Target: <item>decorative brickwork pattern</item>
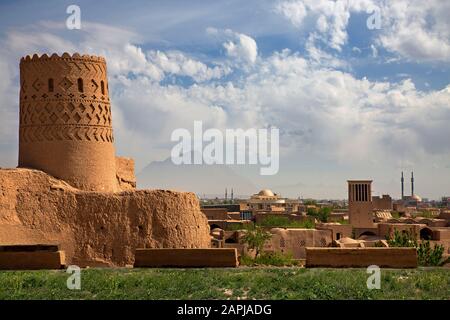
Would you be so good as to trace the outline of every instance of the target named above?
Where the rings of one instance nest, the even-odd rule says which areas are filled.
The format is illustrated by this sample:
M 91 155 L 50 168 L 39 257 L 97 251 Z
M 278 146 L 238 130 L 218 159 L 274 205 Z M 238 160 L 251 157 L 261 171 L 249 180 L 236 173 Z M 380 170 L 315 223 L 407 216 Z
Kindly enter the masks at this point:
M 65 53 L 61 56 L 56 55 L 28 56 L 20 60 L 20 115 L 19 138 L 19 166 L 39 169 L 66 181 L 80 189 L 96 191 L 117 191 L 115 167 L 115 155 L 113 141 L 112 118 L 108 87 L 106 62 L 104 58 L 95 56 Z
M 21 63 L 20 122 L 20 141 L 25 142 L 63 140 L 82 140 L 96 142 L 113 142 L 111 113 L 109 99 L 105 60 L 100 57 L 85 55 L 81 56 L 76 53 L 71 56 L 66 53 L 60 57 L 55 54 L 49 57 L 45 54 L 41 58 L 37 56 L 22 58 Z

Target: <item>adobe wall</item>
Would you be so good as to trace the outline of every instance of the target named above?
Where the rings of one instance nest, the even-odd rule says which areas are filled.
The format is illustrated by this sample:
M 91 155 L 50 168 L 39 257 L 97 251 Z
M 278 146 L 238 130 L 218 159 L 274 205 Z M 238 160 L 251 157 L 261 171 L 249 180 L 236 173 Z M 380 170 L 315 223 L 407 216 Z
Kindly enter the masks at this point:
M 117 187 L 110 101 L 109 97 L 106 64 L 104 58 L 86 55 L 81 56 L 76 53 L 72 56 L 66 53 L 61 56 L 55 54 L 50 57 L 46 55 L 21 58 L 20 64 L 20 117 L 19 140 L 19 167 L 39 169 L 67 182 L 73 186 L 83 190 L 100 191 L 118 191 Z
M 116 169 L 116 173 L 118 184 L 120 190 L 132 190 L 136 189 L 136 181 L 134 165 L 134 159 L 125 157 L 118 157 L 117 155 L 115 159 L 116 161 L 115 165 Z
M 303 229 L 298 229 L 290 228 L 286 229 L 282 228 L 274 228 L 269 231 L 273 234 L 271 240 L 267 242 L 267 244 L 264 249 L 268 251 L 277 251 L 285 253 L 291 253 L 295 259 L 304 259 L 306 255 L 305 247 L 326 247 L 331 245 L 332 241 L 332 230 Z
M 411 233 L 412 235 L 416 237 L 416 239 L 420 239 L 420 230 L 427 226 L 424 224 L 412 224 L 398 223 L 394 224 L 390 223 L 379 223 L 378 226 L 378 236 L 384 238 L 388 236 L 392 237 L 396 229 L 399 232 L 403 232 L 403 231 Z
M 136 252 L 136 259 L 133 267 L 238 267 L 238 259 L 237 250 L 234 248 L 218 248 L 216 249 L 138 249 Z
M 88 192 L 75 189 L 63 181 L 54 178 L 41 171 L 28 169 L 0 169 L 0 225 L 13 225 L 37 231 L 29 234 L 23 232 L 23 238 L 14 240 L 16 243 L 29 242 L 28 238 L 45 234 L 46 241 L 60 243 L 60 249 L 65 251 L 67 263 L 82 266 L 121 266 L 134 264 L 134 249 L 139 248 L 208 248 L 210 244 L 209 226 L 206 218 L 200 210 L 199 202 L 194 193 L 153 190 L 126 191 L 118 193 Z
M 227 209 L 225 208 L 201 208 L 202 211 L 206 216 L 209 220 L 227 220 L 228 218 Z
M 417 253 L 415 248 L 306 248 L 306 267 L 367 267 L 371 265 L 375 265 L 379 267 L 400 268 L 413 268 L 417 267 Z
M 351 237 L 353 229 L 351 225 L 347 224 L 331 223 L 320 223 L 316 224 L 315 228 L 321 230 L 331 230 L 332 232 L 332 240 L 338 240 L 344 237 Z
M 393 206 L 392 202 L 392 198 L 388 195 L 382 195 L 381 197 L 379 196 L 373 196 L 372 199 L 373 206 L 373 210 L 392 210 Z

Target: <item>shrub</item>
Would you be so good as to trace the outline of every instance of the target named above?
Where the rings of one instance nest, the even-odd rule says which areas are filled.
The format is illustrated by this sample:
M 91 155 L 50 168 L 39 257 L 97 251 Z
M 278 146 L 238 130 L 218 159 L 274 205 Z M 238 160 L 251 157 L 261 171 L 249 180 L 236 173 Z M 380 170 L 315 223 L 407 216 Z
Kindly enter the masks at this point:
M 307 211 L 307 215 L 312 216 L 316 218 L 322 222 L 327 222 L 329 217 L 331 213 L 331 208 L 329 207 L 323 207 L 317 210 L 310 208 Z
M 271 239 L 272 235 L 271 233 L 266 231 L 262 228 L 259 226 L 254 226 L 252 227 L 248 227 L 247 230 L 246 234 L 242 237 L 242 242 L 248 245 L 249 249 L 251 249 L 255 250 L 255 256 L 258 257 L 258 256 L 262 250 L 264 245 L 267 240 Z
M 387 241 L 390 247 L 415 247 L 417 251 L 418 260 L 418 264 L 424 266 L 437 266 L 441 263 L 444 251 L 444 247 L 442 245 L 436 244 L 431 249 L 430 241 L 426 240 L 418 244 L 416 239 L 414 235 L 410 232 L 400 232 L 395 229 L 393 237 L 387 237 Z
M 315 200 L 311 199 L 307 199 L 303 201 L 303 204 L 306 205 L 316 205 L 317 202 Z
M 314 222 L 310 220 L 300 221 L 291 220 L 287 217 L 282 216 L 276 217 L 278 216 L 268 216 L 259 223 L 260 226 L 267 227 L 275 227 L 296 228 L 305 228 L 309 229 L 314 228 Z
M 247 255 L 241 256 L 240 260 L 240 264 L 250 266 L 259 265 L 282 266 L 291 266 L 298 265 L 298 262 L 293 258 L 291 254 L 285 254 L 278 252 L 263 252 L 258 256 L 253 259 L 253 258 Z
M 400 213 L 396 211 L 392 211 L 391 214 L 392 218 L 396 219 L 400 218 Z
M 399 232 L 398 230 L 394 230 L 394 232 L 393 237 L 387 236 L 386 239 L 390 247 L 417 247 L 417 242 L 415 237 L 411 232 L 407 231 L 403 232 Z
M 428 240 L 421 242 L 417 248 L 418 257 L 418 261 L 420 265 L 427 266 L 436 266 L 440 265 L 443 255 L 444 251 L 444 247 L 443 246 L 439 244 L 435 244 L 433 249 L 430 244 L 430 243 Z

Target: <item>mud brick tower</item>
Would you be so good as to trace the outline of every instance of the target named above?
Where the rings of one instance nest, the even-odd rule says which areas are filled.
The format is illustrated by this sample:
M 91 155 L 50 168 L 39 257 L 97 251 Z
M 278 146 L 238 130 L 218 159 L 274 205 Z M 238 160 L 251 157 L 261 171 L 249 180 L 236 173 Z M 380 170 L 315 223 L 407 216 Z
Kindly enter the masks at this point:
M 61 57 L 55 54 L 49 57 L 45 54 L 40 57 L 35 54 L 21 59 L 20 66 L 20 116 L 19 139 L 19 167 L 39 169 L 67 182 L 80 189 L 91 191 L 117 191 L 117 185 L 111 113 L 105 58 L 94 56 L 64 53 Z
M 372 185 L 371 187 L 372 181 L 370 180 L 348 180 L 348 195 L 349 217 L 349 221 L 351 225 L 355 228 L 374 228 L 373 219 Z

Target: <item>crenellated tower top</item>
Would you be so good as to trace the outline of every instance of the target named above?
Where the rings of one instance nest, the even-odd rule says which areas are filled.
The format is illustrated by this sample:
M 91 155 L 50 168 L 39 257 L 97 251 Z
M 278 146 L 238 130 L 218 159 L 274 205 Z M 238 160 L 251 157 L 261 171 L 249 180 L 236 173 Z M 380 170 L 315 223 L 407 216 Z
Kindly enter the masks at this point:
M 64 180 L 82 189 L 93 190 L 114 190 L 115 173 L 111 110 L 108 85 L 106 62 L 104 57 L 65 53 L 60 56 L 56 54 L 38 56 L 37 54 L 24 56 L 20 62 L 20 121 L 19 144 L 19 166 L 37 168 Z

